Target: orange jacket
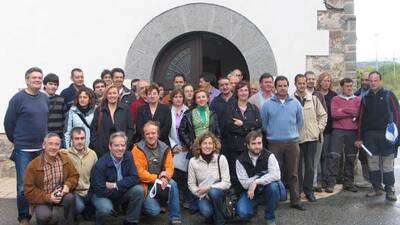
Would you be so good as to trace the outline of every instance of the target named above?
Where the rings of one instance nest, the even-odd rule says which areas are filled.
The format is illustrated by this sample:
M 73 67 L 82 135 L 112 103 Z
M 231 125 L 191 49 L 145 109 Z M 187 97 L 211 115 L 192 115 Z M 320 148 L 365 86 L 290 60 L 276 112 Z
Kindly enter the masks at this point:
M 148 171 L 148 160 L 145 153 L 142 149 L 145 141 L 141 141 L 135 145 L 131 151 L 134 159 L 134 162 L 138 172 L 139 179 L 145 190 L 146 194 L 148 189 L 149 184 L 153 184 L 156 180 L 158 178 L 158 174 L 153 174 Z M 173 158 L 171 150 L 167 145 L 159 141 L 159 146 L 166 149 L 165 150 L 161 160 L 162 171 L 166 171 L 168 180 L 172 179 L 174 171 Z

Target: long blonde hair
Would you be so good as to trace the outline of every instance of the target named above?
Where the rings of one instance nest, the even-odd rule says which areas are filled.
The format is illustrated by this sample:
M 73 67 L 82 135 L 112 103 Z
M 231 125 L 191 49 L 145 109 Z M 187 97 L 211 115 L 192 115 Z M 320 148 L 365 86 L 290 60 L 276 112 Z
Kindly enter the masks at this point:
M 317 80 L 316 89 L 317 91 L 321 91 L 321 84 L 323 80 L 327 77 L 329 78 L 331 82 L 330 85 L 329 90 L 332 90 L 333 88 L 333 81 L 332 77 L 329 73 L 325 72 L 321 73 L 323 74 L 320 74 Z

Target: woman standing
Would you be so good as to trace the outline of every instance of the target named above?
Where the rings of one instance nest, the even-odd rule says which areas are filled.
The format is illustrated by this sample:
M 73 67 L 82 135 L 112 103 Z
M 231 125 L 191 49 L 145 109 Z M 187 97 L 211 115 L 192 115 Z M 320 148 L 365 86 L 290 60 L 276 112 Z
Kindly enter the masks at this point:
M 210 110 L 208 104 L 208 92 L 202 89 L 201 89 L 194 92 L 195 103 L 194 107 L 190 110 L 186 111 L 182 120 L 180 126 L 178 130 L 180 140 L 182 145 L 188 149 L 190 149 L 194 142 L 196 138 L 209 131 L 218 137 L 220 136 L 220 132 L 216 113 Z
M 187 84 L 182 88 L 184 92 L 185 105 L 190 108 L 193 106 L 194 98 L 193 100 L 194 94 L 194 89 L 192 85 L 188 84 Z
M 328 115 L 327 122 L 325 128 L 323 132 L 323 139 L 322 150 L 320 158 L 321 176 L 320 178 L 324 183 L 326 178 L 326 173 L 325 156 L 329 153 L 330 139 L 331 134 L 333 129 L 332 127 L 333 119 L 331 115 L 331 102 L 333 98 L 333 97 L 337 95 L 337 93 L 332 90 L 332 78 L 330 74 L 325 72 L 321 74 L 320 74 L 318 78 L 316 86 L 316 90 L 320 92 L 324 97 L 327 109 L 327 117 Z M 324 184 L 321 186 L 325 186 Z
M 187 181 L 187 171 L 188 161 L 187 157 L 188 149 L 183 146 L 182 145 L 179 139 L 178 130 L 185 111 L 187 111 L 188 107 L 184 105 L 184 93 L 182 89 L 175 89 L 169 96 L 171 106 L 171 114 L 172 124 L 169 135 L 169 139 L 174 157 L 173 156 L 174 170 L 174 179 L 177 183 L 183 197 L 184 207 L 189 208 L 195 210 L 195 207 L 192 207 L 193 197 L 188 188 Z
M 104 154 L 108 152 L 109 140 L 110 135 L 115 132 L 122 131 L 126 134 L 128 138 L 127 149 L 131 149 L 132 142 L 132 138 L 135 132 L 132 121 L 129 107 L 124 104 L 119 104 L 119 95 L 117 86 L 111 85 L 105 90 L 104 95 L 100 104 L 96 109 L 94 114 L 94 118 L 90 128 L 91 132 L 90 143 L 91 148 L 95 150 L 99 158 Z
M 242 152 L 247 151 L 246 143 L 245 138 L 248 133 L 254 130 L 261 129 L 262 125 L 261 118 L 258 108 L 254 105 L 248 102 L 250 95 L 250 89 L 248 81 L 240 81 L 237 86 L 236 89 L 237 102 L 233 104 L 227 109 L 226 118 L 226 127 L 223 129 L 226 129 L 227 133 L 223 142 L 225 146 L 223 148 L 223 152 L 226 156 L 228 160 L 230 168 L 235 168 L 235 163 L 237 158 Z M 234 188 L 241 188 L 238 179 L 237 181 L 235 170 L 231 170 L 231 178 Z
M 224 191 L 229 189 L 231 184 L 230 181 L 229 168 L 227 160 L 224 156 L 219 154 L 221 146 L 217 138 L 211 132 L 207 132 L 196 140 L 196 143 L 193 148 L 194 157 L 190 159 L 188 169 L 188 185 L 191 192 L 199 198 L 198 205 L 200 213 L 203 216 L 210 222 L 212 221 L 214 225 L 220 225 L 225 224 L 224 218 L 222 212 L 224 195 Z
M 139 107 L 137 117 L 136 126 L 138 134 L 142 137 L 143 132 L 142 127 L 143 129 L 144 124 L 150 120 L 157 121 L 160 126 L 160 135 L 159 139 L 168 145 L 170 145 L 168 136 L 169 136 L 172 121 L 171 120 L 171 112 L 168 106 L 160 103 L 159 90 L 158 86 L 155 84 L 153 84 L 148 87 L 146 91 L 147 97 L 147 103 Z
M 64 140 L 67 148 L 71 147 L 71 137 L 70 133 L 73 127 L 84 127 L 86 134 L 86 145 L 89 145 L 90 137 L 90 126 L 93 119 L 94 114 L 95 102 L 96 101 L 93 92 L 89 89 L 84 87 L 79 89 L 77 93 L 74 101 L 74 105 L 72 106 L 68 112 L 66 120 L 66 126 L 65 124 L 66 131 L 64 135 Z

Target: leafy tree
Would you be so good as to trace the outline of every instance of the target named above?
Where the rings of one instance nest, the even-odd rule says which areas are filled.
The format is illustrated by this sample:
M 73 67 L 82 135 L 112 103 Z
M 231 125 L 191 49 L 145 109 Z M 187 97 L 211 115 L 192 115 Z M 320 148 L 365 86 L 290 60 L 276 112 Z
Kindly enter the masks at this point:
M 386 63 L 380 65 L 378 70 L 382 75 L 383 80 L 385 88 L 391 90 L 395 93 L 398 98 L 400 98 L 400 64 L 398 63 L 392 64 L 394 63 Z M 361 77 L 364 72 L 371 72 L 377 69 L 374 68 L 376 67 L 368 66 L 367 67 L 357 68 L 357 88 L 361 87 L 360 86 L 360 82 Z

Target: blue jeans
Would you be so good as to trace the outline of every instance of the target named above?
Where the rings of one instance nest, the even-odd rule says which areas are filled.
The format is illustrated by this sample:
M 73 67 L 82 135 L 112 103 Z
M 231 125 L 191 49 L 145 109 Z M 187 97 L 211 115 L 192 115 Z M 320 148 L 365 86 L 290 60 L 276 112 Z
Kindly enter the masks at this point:
M 183 170 L 177 169 L 175 167 L 174 174 L 174 179 L 178 185 L 179 190 L 183 195 L 183 200 L 189 207 L 189 209 L 198 211 L 197 197 L 191 193 L 190 189 L 189 191 L 187 180 L 188 180 L 188 176 L 187 172 L 181 171 Z
M 84 210 L 86 206 L 88 203 L 88 197 L 86 196 L 81 196 L 77 194 L 75 194 L 76 201 L 75 199 L 76 208 L 75 212 L 77 216 L 78 215 L 81 214 Z
M 122 196 L 120 199 L 113 199 L 98 197 L 93 193 L 92 202 L 96 211 L 95 215 L 96 219 L 96 225 L 100 225 L 105 224 L 104 217 L 111 215 L 113 212 L 113 202 L 117 204 L 121 204 L 128 203 L 127 213 L 125 220 L 131 223 L 138 223 L 141 212 L 142 207 L 144 200 L 144 188 L 139 184 L 132 187 L 126 192 Z
M 10 158 L 12 160 L 15 162 L 16 173 L 17 179 L 17 201 L 18 217 L 18 221 L 20 221 L 24 219 L 30 219 L 31 217 L 30 213 L 29 212 L 29 203 L 24 196 L 24 179 L 25 171 L 30 161 L 32 160 L 42 153 L 42 151 L 32 152 L 25 152 L 18 149 L 14 149 Z
M 177 220 L 181 220 L 180 206 L 179 203 L 179 190 L 177 184 L 174 180 L 170 179 L 169 183 L 171 186 L 168 202 L 169 214 L 169 221 Z M 145 213 L 149 214 L 151 216 L 156 216 L 160 214 L 161 208 L 159 203 L 158 200 L 147 195 L 143 205 Z
M 256 213 L 254 209 L 258 204 L 265 203 L 265 219 L 270 220 L 274 220 L 275 216 L 274 212 L 280 198 L 279 186 L 278 182 L 273 182 L 263 187 L 262 192 L 256 194 L 251 201 L 248 197 L 247 192 L 243 193 L 236 206 L 236 210 L 239 217 L 244 220 L 250 220 Z
M 209 190 L 207 194 L 208 198 L 204 198 L 198 201 L 198 205 L 200 214 L 207 219 L 212 219 L 215 225 L 220 225 L 225 224 L 225 221 L 223 216 L 222 211 L 224 196 L 224 190 L 215 188 L 213 188 Z

